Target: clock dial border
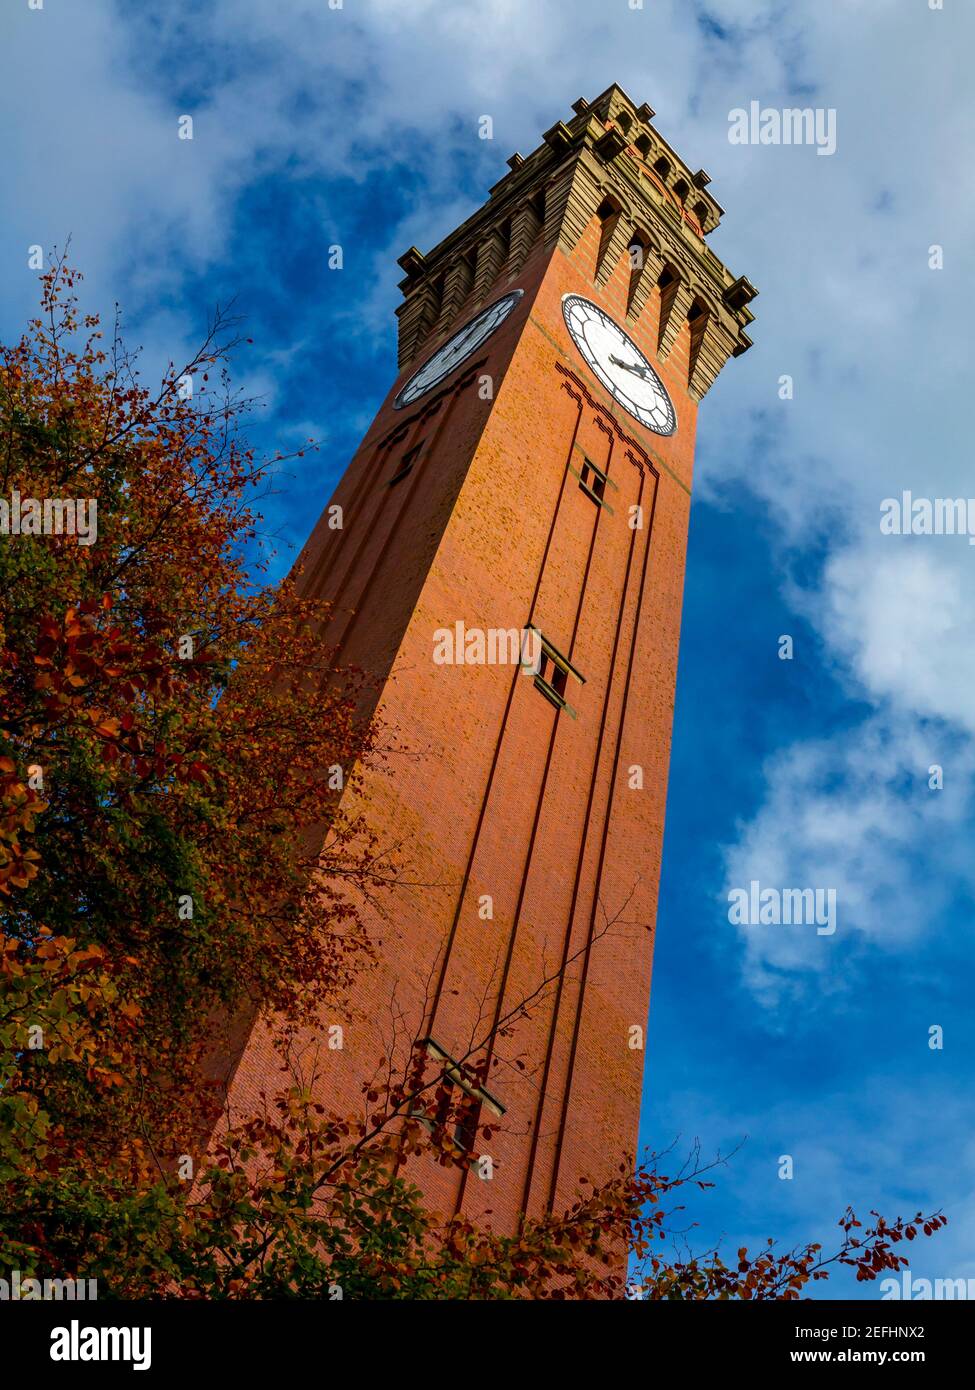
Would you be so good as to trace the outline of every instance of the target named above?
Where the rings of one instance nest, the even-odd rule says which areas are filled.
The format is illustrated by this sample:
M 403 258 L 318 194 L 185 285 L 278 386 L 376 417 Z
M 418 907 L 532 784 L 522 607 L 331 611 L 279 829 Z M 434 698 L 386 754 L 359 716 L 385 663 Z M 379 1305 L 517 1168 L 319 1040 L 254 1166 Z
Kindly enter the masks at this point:
M 629 415 L 650 431 L 662 437 L 672 437 L 677 431 L 679 423 L 675 405 L 657 370 L 625 330 L 598 304 L 575 291 L 562 295 L 561 305 L 566 328 L 577 350 L 590 369 L 604 387 Z M 569 315 L 570 301 L 586 307 L 609 327 L 632 352 L 651 375 L 650 383 L 659 402 L 663 407 L 669 427 L 662 427 L 654 421 L 652 410 L 638 403 L 614 380 L 603 366 L 581 331 L 574 328 Z
M 483 307 L 445 342 L 415 371 L 397 394 L 393 402 L 393 408 L 399 410 L 409 407 L 421 399 L 437 386 L 484 344 L 510 316 L 525 292 L 521 288 L 508 291 L 490 304 Z M 505 305 L 508 306 L 480 336 L 474 336 L 470 346 L 440 371 L 435 370 L 429 380 L 421 389 L 411 393 L 411 388 L 426 375 L 434 365 L 481 323 Z

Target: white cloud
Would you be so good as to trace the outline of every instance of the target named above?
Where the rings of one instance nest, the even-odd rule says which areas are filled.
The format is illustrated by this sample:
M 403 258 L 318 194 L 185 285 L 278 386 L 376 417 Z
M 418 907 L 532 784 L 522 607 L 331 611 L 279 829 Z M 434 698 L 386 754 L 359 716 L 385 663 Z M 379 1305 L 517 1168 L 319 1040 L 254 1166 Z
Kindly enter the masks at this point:
M 975 792 L 975 748 L 943 723 L 924 724 L 910 716 L 895 718 L 886 712 L 830 739 L 795 744 L 778 753 L 766 767 L 766 800 L 726 853 L 726 893 L 757 880 L 763 888 L 836 889 L 836 933 L 822 936 L 811 925 L 728 925 L 740 933 L 745 981 L 770 1008 L 807 996 L 810 989 L 830 992 L 860 986 L 859 962 L 864 949 L 901 950 L 916 943 L 921 934 L 935 929 L 957 891 L 975 892 L 975 870 L 967 842 Z M 929 769 L 937 763 L 943 770 L 943 789 L 930 787 Z
M 826 567 L 822 627 L 833 649 L 842 655 L 872 698 L 918 714 L 948 720 L 975 735 L 975 644 L 972 629 L 973 582 L 975 557 L 964 536 L 914 537 L 885 536 L 872 543 L 846 548 L 832 557 Z

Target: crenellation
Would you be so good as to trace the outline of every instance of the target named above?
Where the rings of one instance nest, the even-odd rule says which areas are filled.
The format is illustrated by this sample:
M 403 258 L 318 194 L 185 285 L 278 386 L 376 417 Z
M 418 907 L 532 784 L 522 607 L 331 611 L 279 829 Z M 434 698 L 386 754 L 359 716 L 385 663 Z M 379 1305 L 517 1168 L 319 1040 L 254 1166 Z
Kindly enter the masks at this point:
M 607 287 L 635 238 L 651 249 L 652 268 L 630 277 L 625 318 L 633 325 L 649 312 L 659 325 L 658 351 L 661 361 L 670 355 L 695 301 L 708 305 L 707 319 L 693 332 L 697 346 L 690 369 L 695 396 L 704 395 L 726 359 L 746 352 L 752 341 L 744 330 L 755 318 L 748 306 L 758 291 L 743 277 L 735 277 L 705 243 L 705 236 L 718 225 L 724 211 L 709 192 L 710 176 L 702 167 L 693 172 L 650 123 L 653 111 L 647 103 L 637 105 L 615 84 L 590 103 L 579 98 L 570 122 L 556 121 L 530 155 L 513 154 L 508 161 L 509 172 L 491 188 L 488 202 L 426 256 L 413 247 L 399 261 L 408 274 L 401 285 L 407 300 L 400 310 L 400 364 L 406 365 L 458 327 L 463 314 L 483 303 L 504 276 L 512 284 L 541 236 L 547 248 L 569 254 L 589 245 L 586 234 L 594 227 L 596 248 L 591 260 L 593 285 Z M 660 272 L 668 266 L 674 281 L 660 288 Z

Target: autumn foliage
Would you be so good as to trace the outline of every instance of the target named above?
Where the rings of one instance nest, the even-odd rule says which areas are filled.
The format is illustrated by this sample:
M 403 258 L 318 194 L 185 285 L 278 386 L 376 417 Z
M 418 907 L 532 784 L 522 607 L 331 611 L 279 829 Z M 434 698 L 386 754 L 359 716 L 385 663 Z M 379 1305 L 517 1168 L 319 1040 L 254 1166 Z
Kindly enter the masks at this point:
M 150 395 L 116 340 L 106 352 L 95 320 L 78 321 L 70 272 L 61 266 L 44 278 L 42 314 L 26 338 L 0 357 L 1 496 L 96 499 L 98 542 L 81 546 L 74 535 L 4 536 L 0 545 L 0 796 L 0 915 L 5 1006 L 0 1021 L 0 1179 L 23 1183 L 63 1180 L 75 1166 L 137 1191 L 185 1146 L 186 1102 L 197 1105 L 202 1024 L 247 1008 L 280 1008 L 296 1018 L 347 981 L 367 943 L 339 888 L 343 878 L 370 875 L 369 837 L 329 815 L 328 767 L 352 769 L 371 752 L 371 733 L 356 716 L 356 677 L 327 681 L 315 607 L 287 588 L 254 583 L 243 556 L 256 524 L 251 502 L 269 474 L 236 436 L 237 403 L 211 381 L 220 366 L 219 323 L 194 361 Z
M 696 1167 L 671 1177 L 621 1161 L 618 1178 L 595 1191 L 582 1180 L 577 1205 L 506 1236 L 431 1214 L 402 1174 L 401 1158 L 422 1151 L 430 1162 L 468 1163 L 453 1141 L 448 1089 L 419 1065 L 370 1094 L 367 1120 L 328 1113 L 308 1078 L 293 1078 L 255 1115 L 220 1119 L 220 1091 L 208 1082 L 207 1059 L 241 1012 L 275 1021 L 284 1078 L 292 1028 L 347 990 L 372 953 L 358 903 L 384 888 L 388 870 L 364 825 L 343 820 L 326 777 L 337 766 L 347 778 L 383 756 L 379 732 L 361 719 L 361 677 L 332 669 L 320 636 L 324 613 L 289 584 L 266 585 L 254 547 L 258 501 L 276 461 L 257 460 L 238 432 L 246 404 L 231 394 L 222 370 L 234 327 L 218 317 L 199 354 L 150 392 L 115 332 L 106 344 L 96 319 L 78 317 L 73 273 L 61 263 L 43 278 L 41 312 L 21 342 L 0 350 L 0 497 L 97 499 L 97 542 L 83 546 L 74 535 L 0 535 L 0 1268 L 98 1278 L 102 1296 L 446 1298 L 603 1298 L 623 1295 L 629 1246 L 642 1298 L 793 1298 L 837 1262 L 867 1280 L 905 1263 L 895 1246 L 944 1224 L 942 1215 L 862 1228 L 848 1212 L 837 1253 L 818 1249 L 664 1260 L 672 1195 L 704 1178 Z M 188 1150 L 196 1162 L 191 1179 L 180 1165 Z

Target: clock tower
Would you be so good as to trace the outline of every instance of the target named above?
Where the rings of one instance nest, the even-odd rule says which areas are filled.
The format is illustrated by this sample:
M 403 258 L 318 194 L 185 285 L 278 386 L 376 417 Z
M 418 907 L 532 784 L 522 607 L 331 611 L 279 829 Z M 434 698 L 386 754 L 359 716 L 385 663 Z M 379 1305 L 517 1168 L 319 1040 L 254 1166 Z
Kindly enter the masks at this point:
M 416 1048 L 465 1093 L 457 1140 L 472 1160 L 458 1169 L 413 1157 L 407 1167 L 434 1209 L 513 1229 L 519 1217 L 572 1204 L 581 1178 L 603 1181 L 636 1149 L 698 405 L 728 358 L 746 352 L 754 287 L 721 264 L 706 242 L 722 216 L 705 172 L 688 167 L 651 124 L 654 113 L 615 85 L 550 128 L 530 155 L 514 154 L 484 205 L 432 250 L 403 255 L 397 377 L 299 559 L 300 586 L 333 606 L 326 642 L 374 679 L 369 705 L 400 750 L 389 769 L 352 779 L 342 797 L 402 866 L 401 881 L 378 906 L 363 905 L 378 959 L 360 978 L 345 1010 L 331 1010 L 300 1042 L 311 1053 L 340 1024 L 342 1049 L 321 1052 L 319 1091 L 328 1108 L 358 1113 L 382 1058 L 402 1067 Z M 230 1103 L 244 1108 L 280 1082 L 265 1032 L 257 1025 L 244 1038 L 231 1083 Z M 460 1061 L 478 1069 L 479 1085 L 456 1069 Z

